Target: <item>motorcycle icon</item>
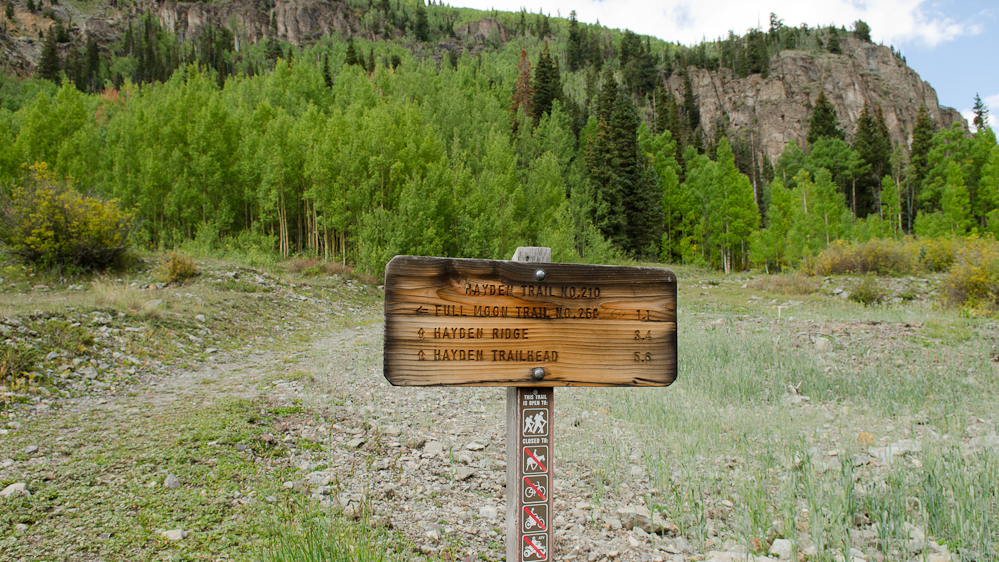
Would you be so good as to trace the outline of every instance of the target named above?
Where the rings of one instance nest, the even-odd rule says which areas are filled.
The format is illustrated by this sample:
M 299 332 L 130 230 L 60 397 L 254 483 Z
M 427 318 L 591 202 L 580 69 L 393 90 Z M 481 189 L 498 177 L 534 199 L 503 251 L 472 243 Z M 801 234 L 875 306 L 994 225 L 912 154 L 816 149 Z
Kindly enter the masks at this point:
M 530 509 L 530 515 L 533 515 L 533 517 L 527 517 L 524 526 L 525 530 L 529 530 L 533 528 L 536 524 L 543 530 L 545 530 L 544 525 L 544 519 L 540 516 L 537 513 L 534 509 Z

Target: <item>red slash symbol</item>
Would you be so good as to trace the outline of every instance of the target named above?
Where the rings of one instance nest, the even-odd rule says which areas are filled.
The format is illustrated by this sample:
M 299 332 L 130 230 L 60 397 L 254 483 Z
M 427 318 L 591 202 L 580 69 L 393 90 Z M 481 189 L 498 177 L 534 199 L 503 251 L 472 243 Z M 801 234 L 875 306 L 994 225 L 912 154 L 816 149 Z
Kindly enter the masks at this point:
M 529 537 L 525 536 L 524 539 L 528 544 L 537 554 L 542 561 L 546 559 L 545 551 L 544 553 Z
M 543 523 L 537 516 L 533 511 L 528 509 L 529 506 L 524 506 L 523 508 L 526 513 L 536 522 L 539 528 L 543 531 L 547 531 L 547 530 Z
M 542 472 L 547 472 L 547 470 L 543 464 L 542 465 L 542 460 L 539 460 L 530 449 L 529 447 L 525 447 L 525 451 L 533 460 L 535 464 L 539 467 Z
M 527 484 L 535 491 L 542 501 L 548 501 L 544 494 L 529 478 L 525 476 L 524 479 Z

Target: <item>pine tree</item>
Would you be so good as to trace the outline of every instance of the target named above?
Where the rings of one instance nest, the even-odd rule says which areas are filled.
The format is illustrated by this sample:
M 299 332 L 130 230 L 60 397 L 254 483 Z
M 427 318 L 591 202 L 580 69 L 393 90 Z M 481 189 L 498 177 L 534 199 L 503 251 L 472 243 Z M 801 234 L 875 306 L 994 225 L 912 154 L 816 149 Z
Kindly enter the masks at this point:
M 349 38 L 346 52 L 345 63 L 351 66 L 358 65 L 360 61 L 357 54 L 354 43 L 353 38 Z
M 919 190 L 928 172 L 928 157 L 934 132 L 934 128 L 925 105 L 920 104 L 915 125 L 912 134 L 912 142 L 910 148 L 909 164 L 906 170 L 906 184 L 904 201 L 905 213 L 905 231 L 913 233 L 913 225 L 917 211 Z
M 618 88 L 618 84 L 613 75 L 612 71 L 609 69 L 604 72 L 604 77 L 598 97 L 597 102 L 597 114 L 599 118 L 608 123 L 610 123 L 614 105 L 616 100 Z
M 324 83 L 327 88 L 332 88 L 333 84 L 333 80 L 331 74 L 329 66 L 329 60 L 328 55 L 323 55 L 323 73 Z
M 522 48 L 518 68 L 518 76 L 515 82 L 511 110 L 511 121 L 512 131 L 516 135 L 520 126 L 534 119 L 534 94 L 531 77 L 531 66 L 527 56 L 526 49 Z
M 688 131 L 692 133 L 700 127 L 700 116 L 699 109 L 696 103 L 688 70 L 683 73 L 683 97 L 682 112 Z
M 50 80 L 59 85 L 61 84 L 60 63 L 54 30 L 50 28 L 44 43 L 40 60 L 36 69 L 36 76 L 40 78 Z
M 97 44 L 93 37 L 88 34 L 86 45 L 85 59 L 84 64 L 84 91 L 95 93 L 99 92 L 101 87 L 100 70 L 100 56 Z
M 973 112 L 974 114 L 973 123 L 976 128 L 976 131 L 980 131 L 988 126 L 989 116 L 988 108 L 981 99 L 978 93 L 975 94 Z
M 570 12 L 569 23 L 568 39 L 566 51 L 567 55 L 567 66 L 569 72 L 574 72 L 584 66 L 586 59 L 583 42 L 583 33 L 579 26 L 575 10 Z
M 367 62 L 366 69 L 369 74 L 375 72 L 375 55 L 372 47 L 369 51 Z
M 624 220 L 623 236 L 617 236 L 610 239 L 633 256 L 648 256 L 647 252 L 652 249 L 652 256 L 658 253 L 654 247 L 661 234 L 662 209 L 646 166 L 640 154 L 638 140 L 638 115 L 629 95 L 623 89 L 618 89 L 609 125 L 611 149 L 611 168 L 615 185 L 610 189 L 620 195 Z
M 862 41 L 869 43 L 871 42 L 870 32 L 870 28 L 868 24 L 862 20 L 857 20 L 854 24 L 854 37 Z
M 547 41 L 545 43 L 537 63 L 534 74 L 533 89 L 534 123 L 536 127 L 542 115 L 551 113 L 553 102 L 559 97 L 556 84 L 556 69 L 551 58 Z
M 857 126 L 857 131 L 854 138 L 853 148 L 857 151 L 865 163 L 870 166 L 869 171 L 857 181 L 857 199 L 855 203 L 856 217 L 862 218 L 873 212 L 878 212 L 877 195 L 880 189 L 880 180 L 890 169 L 890 156 L 892 149 L 890 138 L 884 120 L 883 114 L 879 106 L 876 114 L 872 115 L 869 107 L 865 101 Z
M 830 28 L 830 35 L 829 39 L 827 43 L 827 49 L 830 53 L 837 54 L 842 54 L 839 36 L 835 28 Z
M 426 9 L 423 5 L 422 0 L 417 0 L 416 13 L 416 19 L 414 25 L 414 31 L 418 40 L 423 41 L 429 41 L 430 29 Z
M 812 115 L 809 121 L 809 128 L 806 139 L 809 144 L 813 144 L 821 138 L 832 138 L 845 139 L 845 132 L 838 128 L 838 121 L 834 107 L 828 101 L 823 91 L 821 90 L 814 107 Z

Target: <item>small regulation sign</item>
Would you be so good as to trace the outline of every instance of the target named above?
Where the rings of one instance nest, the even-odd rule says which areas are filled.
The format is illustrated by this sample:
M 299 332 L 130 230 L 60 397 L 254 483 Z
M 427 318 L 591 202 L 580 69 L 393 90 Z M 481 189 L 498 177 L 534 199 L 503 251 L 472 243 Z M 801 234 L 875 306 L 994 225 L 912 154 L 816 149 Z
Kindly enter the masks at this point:
M 551 453 L 554 443 L 554 434 L 551 422 L 554 409 L 554 388 L 519 388 L 514 390 L 519 439 L 514 439 L 513 445 L 520 450 L 514 478 L 520 493 L 511 499 L 516 502 L 516 513 L 508 522 L 508 526 L 513 526 L 519 541 L 522 562 L 545 561 L 550 560 L 550 549 L 553 537 L 550 525 L 553 503 L 551 491 L 554 472 Z
M 669 269 L 404 256 L 397 256 L 386 267 L 384 374 L 393 385 L 558 386 L 666 386 L 676 379 L 676 277 Z M 544 420 L 534 420 L 528 431 L 542 431 Z

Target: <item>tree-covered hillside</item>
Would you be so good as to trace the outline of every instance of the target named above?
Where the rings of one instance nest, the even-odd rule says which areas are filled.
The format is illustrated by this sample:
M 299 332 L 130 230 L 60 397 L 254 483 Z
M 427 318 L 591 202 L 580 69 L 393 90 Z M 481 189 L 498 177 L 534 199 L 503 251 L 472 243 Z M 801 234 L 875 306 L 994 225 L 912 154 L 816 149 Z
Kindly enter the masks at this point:
M 847 130 L 822 100 L 809 109 L 808 143 L 788 146 L 782 156 L 761 159 L 731 127 L 704 128 L 688 77 L 693 68 L 726 68 L 735 75 L 767 74 L 769 65 L 782 49 L 836 50 L 848 33 L 864 41 L 862 21 L 853 30 L 789 28 L 772 16 L 770 27 L 689 48 L 633 34 L 532 13 L 484 13 L 441 6 L 387 0 L 349 3 L 341 17 L 350 30 L 296 45 L 271 38 L 241 43 L 239 25 L 206 25 L 197 36 L 183 42 L 150 13 L 128 23 L 116 43 L 98 45 L 92 37 L 73 35 L 60 47 L 58 25 L 51 25 L 34 79 L 0 78 L 0 183 L 6 188 L 20 182 L 37 161 L 91 193 L 115 199 L 138 216 L 137 243 L 170 248 L 193 239 L 207 246 L 262 247 L 285 255 L 300 253 L 346 261 L 374 274 L 395 254 L 507 258 L 518 244 L 551 246 L 557 261 L 610 261 L 623 257 L 706 264 L 723 269 L 793 267 L 837 241 L 918 235 L 940 237 L 999 231 L 999 151 L 991 129 L 968 135 L 961 126 L 937 131 L 923 110 L 908 146 L 894 146 L 880 107 L 866 107 L 854 130 Z M 667 77 L 682 77 L 685 91 L 676 97 L 665 86 Z

